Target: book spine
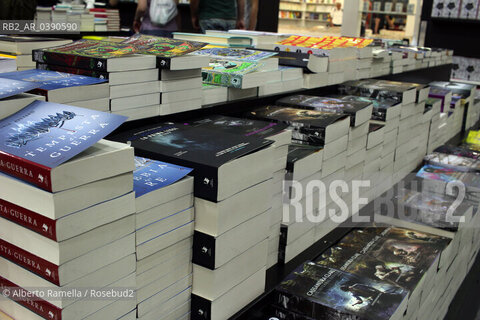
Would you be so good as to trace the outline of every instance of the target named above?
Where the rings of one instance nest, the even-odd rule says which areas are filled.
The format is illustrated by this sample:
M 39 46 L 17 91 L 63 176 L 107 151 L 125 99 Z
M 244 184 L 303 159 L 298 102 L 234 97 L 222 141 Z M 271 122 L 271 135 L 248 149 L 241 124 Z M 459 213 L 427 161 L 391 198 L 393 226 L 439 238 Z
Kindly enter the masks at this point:
M 12 299 L 17 303 L 30 310 L 40 316 L 46 319 L 53 320 L 62 320 L 62 310 L 48 302 L 38 297 L 34 293 L 23 288 L 4 278 L 0 276 L 0 290 L 4 293 L 8 293 L 8 295 L 14 297 L 19 297 L 16 299 Z
M 211 308 L 211 301 L 199 296 L 192 294 L 191 297 L 191 320 L 208 320 L 212 319 Z
M 50 65 L 42 63 L 37 63 L 35 68 L 42 70 L 48 70 L 61 72 L 73 74 L 81 75 L 98 78 L 103 79 L 108 79 L 110 75 L 106 72 L 101 72 L 94 70 L 83 69 L 77 68 L 72 68 L 64 66 L 52 65 Z
M 0 217 L 3 217 L 13 222 L 37 233 L 43 236 L 52 240 L 57 241 L 56 228 L 56 221 L 24 208 L 16 205 L 7 201 L 0 199 Z
M 0 240 L 0 253 L 2 257 L 15 263 L 33 273 L 56 285 L 60 285 L 59 276 L 59 268 L 58 266 L 12 244 L 1 239 Z
M 71 67 L 83 69 L 94 70 L 100 71 L 107 72 L 107 59 L 95 58 L 88 57 L 71 54 L 67 54 L 55 52 L 51 52 L 45 51 L 41 49 L 36 49 L 38 50 L 33 50 L 33 61 L 50 65 L 54 65 Z
M 161 69 L 170 70 L 171 66 L 171 59 L 166 57 L 157 57 L 156 63 L 156 67 L 159 69 Z
M 211 270 L 215 270 L 215 257 L 216 241 L 214 237 L 207 234 L 201 232 L 195 231 L 193 238 L 193 249 L 192 262 L 198 265 L 202 266 Z
M 15 177 L 32 184 L 42 189 L 47 191 L 52 192 L 51 177 L 51 168 L 47 167 L 19 157 L 0 151 L 0 171 Z

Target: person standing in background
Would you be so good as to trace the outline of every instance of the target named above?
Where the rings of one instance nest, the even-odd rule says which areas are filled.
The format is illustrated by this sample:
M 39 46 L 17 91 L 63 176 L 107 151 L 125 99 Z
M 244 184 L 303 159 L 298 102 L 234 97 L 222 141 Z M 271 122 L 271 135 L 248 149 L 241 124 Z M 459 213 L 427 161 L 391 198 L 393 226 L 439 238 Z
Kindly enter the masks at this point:
M 331 27 L 336 26 L 340 26 L 342 25 L 343 15 L 343 9 L 341 8 L 342 6 L 340 2 L 336 2 L 335 5 L 335 7 L 331 13 L 330 12 L 331 20 L 330 25 Z
M 190 0 L 190 4 L 192 24 L 195 30 L 201 30 L 204 34 L 206 30 L 216 30 L 227 31 L 231 29 L 245 29 L 245 0 Z
M 258 9 L 259 0 L 245 0 L 245 26 L 247 30 L 256 30 L 257 23 Z
M 151 10 L 152 2 L 158 0 L 138 0 L 138 2 L 133 24 L 133 29 L 135 33 L 139 32 L 143 34 L 150 35 L 165 37 L 172 37 L 172 33 L 178 30 L 178 25 L 180 25 L 178 11 L 169 21 L 164 24 L 157 24 L 152 21 Z M 171 5 L 176 7 L 178 0 L 169 0 L 173 3 Z

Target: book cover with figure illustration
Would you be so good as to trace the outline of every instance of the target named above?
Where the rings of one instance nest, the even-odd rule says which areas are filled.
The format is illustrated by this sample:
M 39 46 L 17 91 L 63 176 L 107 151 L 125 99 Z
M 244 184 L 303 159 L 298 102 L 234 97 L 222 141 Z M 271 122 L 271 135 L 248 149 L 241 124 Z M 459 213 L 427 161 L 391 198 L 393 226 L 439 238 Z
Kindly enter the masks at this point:
M 318 265 L 311 261 L 307 261 L 297 268 L 278 285 L 274 293 L 274 304 L 282 308 L 317 319 L 370 319 L 374 320 L 389 319 L 395 314 L 404 312 L 405 304 L 408 291 L 402 288 L 383 281 L 376 281 L 370 278 L 362 277 L 335 269 Z

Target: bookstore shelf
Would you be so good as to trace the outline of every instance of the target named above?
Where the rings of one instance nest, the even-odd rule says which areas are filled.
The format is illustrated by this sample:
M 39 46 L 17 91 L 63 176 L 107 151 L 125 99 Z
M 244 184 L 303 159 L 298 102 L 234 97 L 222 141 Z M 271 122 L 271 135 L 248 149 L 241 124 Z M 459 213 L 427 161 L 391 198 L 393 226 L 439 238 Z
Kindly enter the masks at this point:
M 400 12 L 391 12 L 381 11 L 365 10 L 360 11 L 363 13 L 373 13 L 377 14 L 394 15 L 409 16 L 413 16 L 416 15 L 412 13 Z

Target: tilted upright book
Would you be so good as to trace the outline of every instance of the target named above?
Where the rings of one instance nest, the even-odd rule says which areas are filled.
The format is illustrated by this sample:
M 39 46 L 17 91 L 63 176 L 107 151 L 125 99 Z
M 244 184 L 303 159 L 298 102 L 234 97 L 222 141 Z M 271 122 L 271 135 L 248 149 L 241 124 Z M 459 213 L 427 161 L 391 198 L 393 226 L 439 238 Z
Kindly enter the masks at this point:
M 12 79 L 0 77 L 0 99 L 10 97 L 22 93 L 26 92 L 39 87 L 39 84 L 20 80 L 16 80 L 12 81 Z
M 323 111 L 299 109 L 279 106 L 265 106 L 253 110 L 245 116 L 261 119 L 270 120 L 286 123 L 293 129 L 292 136 L 294 142 L 316 146 L 323 146 L 328 143 L 337 139 L 348 133 L 348 126 L 350 123 L 348 116 L 336 113 Z
M 318 265 L 313 262 L 307 261 L 296 269 L 274 290 L 274 304 L 291 311 L 317 319 L 337 319 L 380 320 L 389 319 L 404 312 L 408 291 L 402 288 L 383 281 L 377 281 L 338 270 Z
M 147 68 L 155 68 L 155 58 L 142 55 L 132 55 L 138 53 L 138 49 L 134 46 L 127 44 L 114 42 L 85 40 L 79 40 L 69 44 L 52 48 L 33 50 L 33 60 L 39 63 L 45 63 L 51 65 L 57 65 L 108 72 L 140 69 L 140 67 Z
M 357 126 L 371 119 L 372 112 L 372 104 L 368 101 L 348 101 L 344 100 L 340 97 L 336 98 L 311 96 L 307 95 L 294 95 L 279 99 L 276 103 L 280 105 L 290 106 L 303 108 L 349 115 L 351 122 L 351 126 Z
M 82 108 L 39 101 L 35 101 L 20 111 L 0 121 L 0 171 L 21 179 L 47 191 L 56 191 L 56 170 L 62 164 L 88 148 L 113 131 L 125 121 L 127 117 Z
M 157 68 L 166 69 L 170 69 L 172 63 L 172 59 L 186 55 L 186 54 L 194 52 L 204 47 L 208 43 L 193 41 L 185 41 L 183 40 L 137 34 L 121 42 L 133 46 L 137 49 L 137 53 L 142 54 L 157 56 Z
M 236 167 L 237 160 L 246 160 L 254 154 L 260 155 L 259 151 L 263 150 L 273 142 L 256 137 L 248 137 L 226 133 L 220 134 L 216 131 L 199 127 L 193 127 L 187 124 L 179 123 L 162 123 L 162 124 L 136 129 L 113 138 L 120 141 L 130 141 L 135 150 L 136 155 L 188 167 L 193 169 L 192 174 L 195 178 L 194 184 L 195 196 L 212 201 L 220 201 L 229 196 L 232 190 L 238 191 L 234 188 L 242 186 L 227 177 L 234 175 L 243 175 L 244 181 L 248 180 L 245 171 L 249 169 Z M 254 173 L 255 169 L 248 172 Z

